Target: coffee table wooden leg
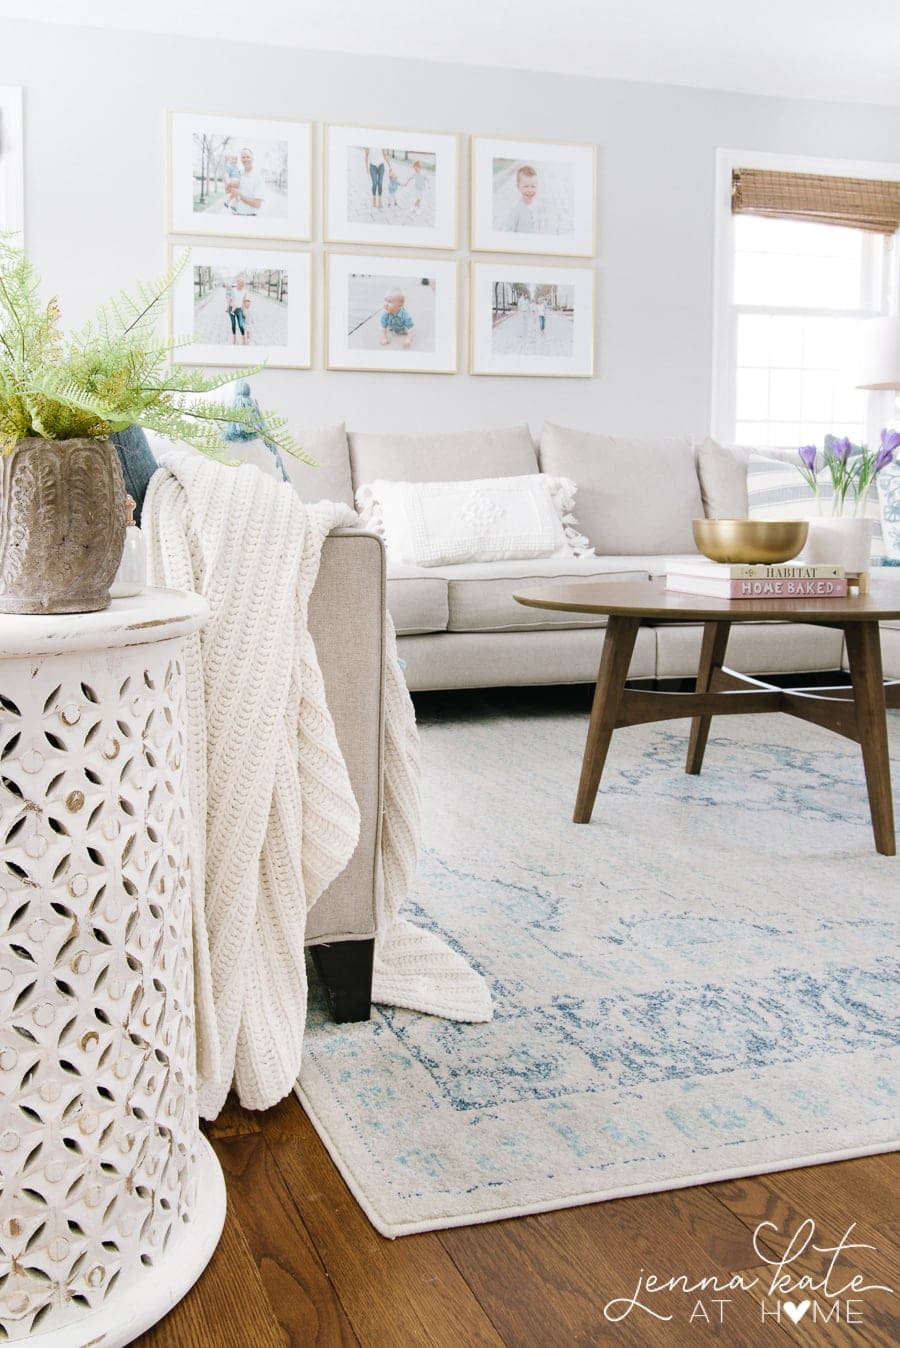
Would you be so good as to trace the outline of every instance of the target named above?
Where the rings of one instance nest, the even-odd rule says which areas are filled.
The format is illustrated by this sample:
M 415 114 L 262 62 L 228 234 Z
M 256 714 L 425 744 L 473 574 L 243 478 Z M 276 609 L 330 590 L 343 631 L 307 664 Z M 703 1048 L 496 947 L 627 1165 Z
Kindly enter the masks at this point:
M 892 856 L 896 854 L 896 847 L 884 686 L 879 628 L 875 621 L 845 624 L 844 630 L 857 719 L 857 729 L 862 752 L 876 850 L 883 855 Z
M 696 692 L 701 693 L 709 692 L 714 672 L 723 665 L 731 624 L 726 621 L 714 621 L 704 623 L 703 636 L 696 683 Z M 686 762 L 686 773 L 694 775 L 700 774 L 712 718 L 708 715 L 693 717 Z
M 589 823 L 613 731 L 616 727 L 620 702 L 640 623 L 640 618 L 612 614 L 608 620 L 602 651 L 573 820 L 577 823 Z

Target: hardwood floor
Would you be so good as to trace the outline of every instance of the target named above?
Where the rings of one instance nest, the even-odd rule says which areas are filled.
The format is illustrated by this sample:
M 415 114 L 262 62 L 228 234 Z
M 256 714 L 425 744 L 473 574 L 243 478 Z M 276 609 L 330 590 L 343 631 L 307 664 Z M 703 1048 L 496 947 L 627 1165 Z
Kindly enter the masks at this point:
M 387 1240 L 374 1231 L 348 1191 L 297 1101 L 292 1096 L 270 1111 L 251 1115 L 232 1102 L 207 1130 L 224 1169 L 230 1204 L 223 1239 L 199 1283 L 165 1320 L 135 1341 L 142 1348 L 414 1348 L 588 1348 L 609 1344 L 638 1348 L 670 1348 L 714 1339 L 729 1348 L 846 1343 L 894 1347 L 900 1340 L 900 1156 L 878 1156 L 599 1204 L 500 1222 Z M 855 1221 L 849 1241 L 875 1246 L 838 1255 L 828 1286 L 835 1291 L 857 1277 L 856 1290 L 880 1283 L 898 1291 L 849 1290 L 835 1302 L 821 1292 L 793 1289 L 803 1273 L 821 1281 L 833 1256 L 804 1250 L 786 1271 L 793 1281 L 781 1298 L 781 1323 L 772 1315 L 780 1298 L 765 1296 L 787 1237 L 810 1218 L 817 1224 L 813 1244 L 834 1247 Z M 728 1290 L 644 1292 L 639 1300 L 670 1321 L 635 1307 L 617 1324 L 603 1315 L 611 1299 L 622 1299 L 609 1313 L 626 1310 L 642 1270 L 662 1281 L 683 1274 L 691 1288 L 703 1278 L 736 1283 Z M 775 1223 L 761 1233 L 755 1251 L 752 1232 L 763 1222 Z M 801 1317 L 795 1325 L 787 1316 L 786 1303 Z
M 678 1347 L 712 1341 L 726 1348 L 818 1348 L 834 1344 L 887 1348 L 900 1344 L 900 1156 L 878 1156 L 391 1240 L 379 1237 L 353 1199 L 295 1098 L 263 1114 L 250 1114 L 231 1101 L 208 1131 L 224 1170 L 230 1205 L 223 1240 L 198 1284 L 162 1323 L 136 1341 L 143 1348 L 514 1348 Z M 841 1255 L 828 1287 L 844 1287 L 856 1274 L 865 1285 L 884 1284 L 898 1291 L 848 1291 L 854 1323 L 846 1324 L 847 1296 L 835 1302 L 813 1292 L 785 1290 L 783 1297 L 799 1315 L 804 1299 L 815 1300 L 795 1325 L 783 1310 L 779 1324 L 772 1315 L 779 1297 L 761 1299 L 776 1272 L 772 1260 L 807 1218 L 816 1222 L 815 1244 L 834 1246 L 855 1222 L 850 1240 L 875 1246 Z M 642 1272 L 662 1280 L 684 1275 L 690 1286 L 717 1275 L 720 1287 L 741 1274 L 748 1290 L 668 1292 L 642 1298 L 669 1322 L 636 1308 L 617 1324 L 603 1315 L 610 1300 L 632 1296 Z M 416 712 L 440 716 L 448 698 L 471 713 L 486 702 L 484 693 L 419 694 Z M 795 1282 L 803 1273 L 821 1280 L 832 1256 L 805 1252 L 787 1270 Z M 505 690 L 507 705 L 541 713 L 547 690 Z M 554 689 L 555 704 L 590 708 L 591 688 Z M 753 1233 L 761 1222 L 773 1222 L 781 1240 L 767 1227 L 754 1250 Z M 854 1083 L 840 1081 L 833 1088 L 852 1091 Z

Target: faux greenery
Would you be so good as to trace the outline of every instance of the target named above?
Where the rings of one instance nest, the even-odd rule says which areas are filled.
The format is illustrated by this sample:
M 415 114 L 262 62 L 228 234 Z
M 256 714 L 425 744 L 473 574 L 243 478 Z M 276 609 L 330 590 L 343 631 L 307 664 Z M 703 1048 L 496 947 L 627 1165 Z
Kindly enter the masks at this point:
M 171 351 L 190 344 L 194 338 L 161 338 L 158 321 L 172 286 L 188 261 L 186 252 L 164 276 L 130 294 L 123 292 L 99 307 L 94 318 L 78 331 L 63 333 L 57 300 L 44 304 L 39 297 L 40 279 L 24 252 L 0 234 L 0 453 L 7 454 L 19 440 L 35 437 L 53 440 L 105 436 L 134 424 L 223 460 L 226 450 L 221 431 L 235 423 L 306 463 L 315 463 L 292 438 L 284 418 L 274 413 L 203 399 L 204 395 L 256 372 L 259 367 L 211 375 L 170 363 Z

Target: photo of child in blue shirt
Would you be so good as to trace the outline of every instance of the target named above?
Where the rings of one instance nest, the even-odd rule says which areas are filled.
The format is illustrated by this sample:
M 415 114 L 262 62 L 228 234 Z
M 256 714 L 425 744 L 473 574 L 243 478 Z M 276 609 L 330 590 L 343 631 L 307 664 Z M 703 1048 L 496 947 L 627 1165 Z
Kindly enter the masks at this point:
M 411 346 L 415 324 L 411 315 L 405 307 L 405 293 L 397 288 L 392 288 L 384 295 L 384 310 L 379 319 L 382 331 L 381 344 L 387 346 L 393 334 L 403 337 L 402 347 L 407 348 Z

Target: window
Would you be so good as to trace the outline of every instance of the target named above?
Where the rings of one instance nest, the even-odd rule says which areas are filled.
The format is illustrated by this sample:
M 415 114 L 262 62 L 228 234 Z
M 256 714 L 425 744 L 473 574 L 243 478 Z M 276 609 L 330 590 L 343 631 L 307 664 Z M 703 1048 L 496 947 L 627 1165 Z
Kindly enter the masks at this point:
M 881 413 L 877 397 L 855 388 L 857 329 L 860 320 L 889 312 L 897 297 L 897 236 L 879 232 L 884 226 L 845 227 L 811 218 L 780 218 L 780 209 L 758 214 L 731 214 L 732 169 L 748 163 L 794 173 L 825 173 L 819 162 L 721 152 L 719 165 L 720 209 L 717 236 L 717 300 L 713 435 L 726 441 L 761 446 L 791 447 L 821 442 L 828 432 L 849 435 L 852 441 L 873 443 L 873 428 Z M 900 166 L 870 165 L 868 177 L 900 180 Z M 860 166 L 828 164 L 830 175 L 854 175 Z

